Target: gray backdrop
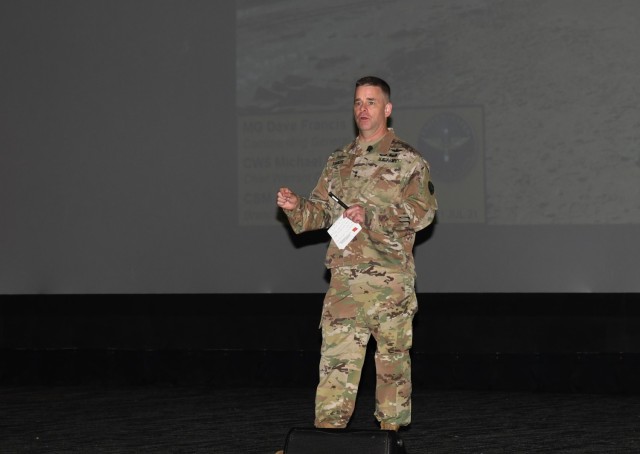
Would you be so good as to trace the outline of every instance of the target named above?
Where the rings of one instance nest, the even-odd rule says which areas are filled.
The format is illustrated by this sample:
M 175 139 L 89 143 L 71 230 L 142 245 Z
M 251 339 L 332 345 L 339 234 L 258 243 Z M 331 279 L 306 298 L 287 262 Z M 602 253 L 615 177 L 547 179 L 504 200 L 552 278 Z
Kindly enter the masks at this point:
M 637 44 L 640 40 L 640 3 L 630 0 L 474 1 L 302 1 L 298 0 L 217 2 L 201 1 L 14 0 L 0 3 L 0 293 L 164 293 L 323 292 L 327 286 L 323 260 L 327 237 L 324 232 L 294 236 L 282 222 L 274 203 L 276 189 L 284 184 L 305 195 L 312 189 L 329 152 L 354 138 L 351 110 L 354 80 L 364 75 L 377 74 L 392 84 L 392 124 L 397 134 L 418 148 L 430 163 L 441 209 L 436 224 L 419 235 L 416 251 L 419 292 L 635 292 L 640 290 L 640 169 Z

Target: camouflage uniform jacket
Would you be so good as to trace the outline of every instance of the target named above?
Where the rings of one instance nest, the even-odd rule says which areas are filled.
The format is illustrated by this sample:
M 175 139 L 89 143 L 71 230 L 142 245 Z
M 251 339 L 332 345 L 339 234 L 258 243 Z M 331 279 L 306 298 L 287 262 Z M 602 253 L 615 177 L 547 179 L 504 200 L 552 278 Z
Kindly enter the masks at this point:
M 328 196 L 329 191 L 342 199 L 349 206 L 358 204 L 365 208 L 365 219 L 363 229 L 345 249 L 340 250 L 332 240 L 328 249 L 325 263 L 327 268 L 375 265 L 391 269 L 415 274 L 412 250 L 416 232 L 428 226 L 434 219 L 437 203 L 430 178 L 429 165 L 414 148 L 394 135 L 393 129 L 389 129 L 387 133 L 370 151 L 362 150 L 357 139 L 342 149 L 331 154 L 318 182 L 309 198 L 299 197 L 299 203 L 293 210 L 284 210 L 295 233 L 326 228 L 330 227 L 345 211 Z

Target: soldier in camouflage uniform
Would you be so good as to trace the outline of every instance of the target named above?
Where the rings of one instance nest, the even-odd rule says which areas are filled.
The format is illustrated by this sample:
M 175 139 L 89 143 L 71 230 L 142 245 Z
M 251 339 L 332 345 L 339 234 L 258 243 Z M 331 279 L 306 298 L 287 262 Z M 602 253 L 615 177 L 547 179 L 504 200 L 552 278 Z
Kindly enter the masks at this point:
M 415 149 L 397 137 L 386 124 L 392 109 L 389 86 L 378 77 L 365 77 L 356 82 L 354 116 L 359 132 L 354 141 L 331 155 L 317 184 L 309 198 L 300 197 L 287 188 L 281 188 L 277 195 L 277 203 L 285 212 L 295 233 L 330 227 L 342 215 L 362 225 L 363 230 L 342 250 L 332 240 L 327 251 L 326 264 L 331 273 L 331 283 L 323 304 L 320 378 L 316 395 L 315 426 L 319 428 L 345 428 L 353 412 L 367 344 L 372 334 L 376 340 L 376 417 L 383 429 L 394 430 L 411 422 L 411 369 L 409 351 L 412 344 L 412 322 L 417 306 L 414 283 L 415 271 L 412 251 L 416 232 L 426 227 L 433 221 L 437 207 L 428 164 Z M 329 198 L 330 191 L 349 206 L 346 210 Z

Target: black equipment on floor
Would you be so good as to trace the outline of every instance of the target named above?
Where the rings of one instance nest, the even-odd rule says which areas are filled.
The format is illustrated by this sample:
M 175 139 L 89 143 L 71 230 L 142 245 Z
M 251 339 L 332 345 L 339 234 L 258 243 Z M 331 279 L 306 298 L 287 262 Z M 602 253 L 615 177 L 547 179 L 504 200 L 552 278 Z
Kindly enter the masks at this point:
M 404 443 L 395 431 L 377 430 L 318 429 L 312 428 L 292 428 L 287 436 L 284 453 L 289 454 L 389 454 L 405 454 Z

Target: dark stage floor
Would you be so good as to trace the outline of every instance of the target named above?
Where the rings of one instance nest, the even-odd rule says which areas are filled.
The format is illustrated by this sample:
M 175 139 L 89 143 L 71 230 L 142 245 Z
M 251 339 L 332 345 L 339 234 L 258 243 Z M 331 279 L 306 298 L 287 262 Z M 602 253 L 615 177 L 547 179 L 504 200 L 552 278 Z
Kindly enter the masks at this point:
M 292 427 L 310 427 L 313 415 L 313 389 L 252 388 L 224 389 L 203 386 L 193 387 L 152 386 L 126 387 L 84 385 L 78 386 L 38 387 L 25 386 L 0 388 L 0 453 L 272 453 L 283 447 L 287 432 Z M 401 432 L 408 454 L 429 453 L 624 453 L 640 452 L 640 395 L 557 394 L 516 392 L 440 391 L 416 390 L 414 400 L 414 421 L 411 427 Z M 374 429 L 372 395 L 361 395 L 351 429 Z

